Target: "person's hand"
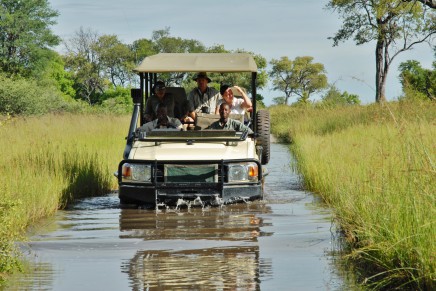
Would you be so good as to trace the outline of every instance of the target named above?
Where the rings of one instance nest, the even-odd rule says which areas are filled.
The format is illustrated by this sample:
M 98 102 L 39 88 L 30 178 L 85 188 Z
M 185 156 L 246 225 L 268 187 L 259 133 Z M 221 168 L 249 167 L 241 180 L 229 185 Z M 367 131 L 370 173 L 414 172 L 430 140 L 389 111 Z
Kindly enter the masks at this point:
M 241 93 L 243 93 L 243 91 L 240 87 L 235 85 L 236 86 L 232 86 Z

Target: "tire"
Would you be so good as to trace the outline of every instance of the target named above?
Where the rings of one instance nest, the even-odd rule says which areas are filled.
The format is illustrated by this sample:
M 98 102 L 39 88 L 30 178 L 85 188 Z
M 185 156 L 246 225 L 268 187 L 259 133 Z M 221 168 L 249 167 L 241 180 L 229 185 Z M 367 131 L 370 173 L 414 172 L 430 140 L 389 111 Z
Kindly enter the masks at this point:
M 262 146 L 261 164 L 264 165 L 268 163 L 270 158 L 270 118 L 269 111 L 265 110 L 259 110 L 256 115 L 256 126 L 258 135 L 257 136 L 257 144 Z

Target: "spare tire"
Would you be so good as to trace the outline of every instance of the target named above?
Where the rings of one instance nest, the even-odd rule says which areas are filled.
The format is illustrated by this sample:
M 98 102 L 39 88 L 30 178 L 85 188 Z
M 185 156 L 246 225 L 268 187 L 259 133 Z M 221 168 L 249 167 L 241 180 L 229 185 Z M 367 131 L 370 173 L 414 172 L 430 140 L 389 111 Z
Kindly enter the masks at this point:
M 270 118 L 269 111 L 265 110 L 259 110 L 256 114 L 257 141 L 257 144 L 262 146 L 261 164 L 264 165 L 268 163 L 270 158 Z

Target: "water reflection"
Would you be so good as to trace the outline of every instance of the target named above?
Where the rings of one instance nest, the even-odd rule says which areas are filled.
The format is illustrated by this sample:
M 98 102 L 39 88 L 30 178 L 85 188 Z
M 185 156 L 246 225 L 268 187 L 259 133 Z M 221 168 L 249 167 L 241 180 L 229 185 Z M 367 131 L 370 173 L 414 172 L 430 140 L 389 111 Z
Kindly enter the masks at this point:
M 259 236 L 268 236 L 272 234 L 260 231 L 264 224 L 263 219 L 257 215 L 270 213 L 271 209 L 263 203 L 252 203 L 232 205 L 220 208 L 195 208 L 173 211 L 169 210 L 159 211 L 128 209 L 122 209 L 120 216 L 120 239 L 140 238 L 146 241 L 158 241 L 158 244 L 149 243 L 149 248 L 137 252 L 129 262 L 122 265 L 122 271 L 128 274 L 133 290 L 260 290 L 261 276 L 270 276 L 272 265 L 271 260 L 260 260 L 259 251 L 257 240 Z
M 259 246 L 254 246 L 250 247 L 209 248 L 204 249 L 173 251 L 152 251 L 138 252 L 128 265 L 124 266 L 124 271 L 129 273 L 132 290 L 259 290 L 260 277 L 259 272 Z M 271 268 L 271 264 L 262 268 Z
M 120 216 L 120 238 L 141 238 L 145 240 L 178 239 L 186 240 L 193 239 L 208 239 L 236 241 L 255 241 L 259 235 L 268 235 L 261 232 L 260 227 L 264 226 L 262 218 L 257 215 L 261 213 L 265 214 L 271 212 L 270 208 L 264 204 L 255 202 L 256 203 L 231 205 L 222 208 L 214 207 L 205 209 L 199 208 L 194 208 L 183 210 L 173 211 L 169 210 L 161 211 L 129 209 L 122 209 Z

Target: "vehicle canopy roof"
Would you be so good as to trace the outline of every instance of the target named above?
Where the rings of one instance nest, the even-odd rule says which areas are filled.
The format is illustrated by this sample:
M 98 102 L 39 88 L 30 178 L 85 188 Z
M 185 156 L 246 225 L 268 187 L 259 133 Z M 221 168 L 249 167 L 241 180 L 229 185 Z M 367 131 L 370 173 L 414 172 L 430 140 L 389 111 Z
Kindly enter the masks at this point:
M 146 73 L 150 72 L 155 73 L 180 72 L 257 72 L 257 66 L 252 55 L 245 53 L 160 53 L 145 58 L 140 65 L 135 68 L 134 71 L 140 73 Z

